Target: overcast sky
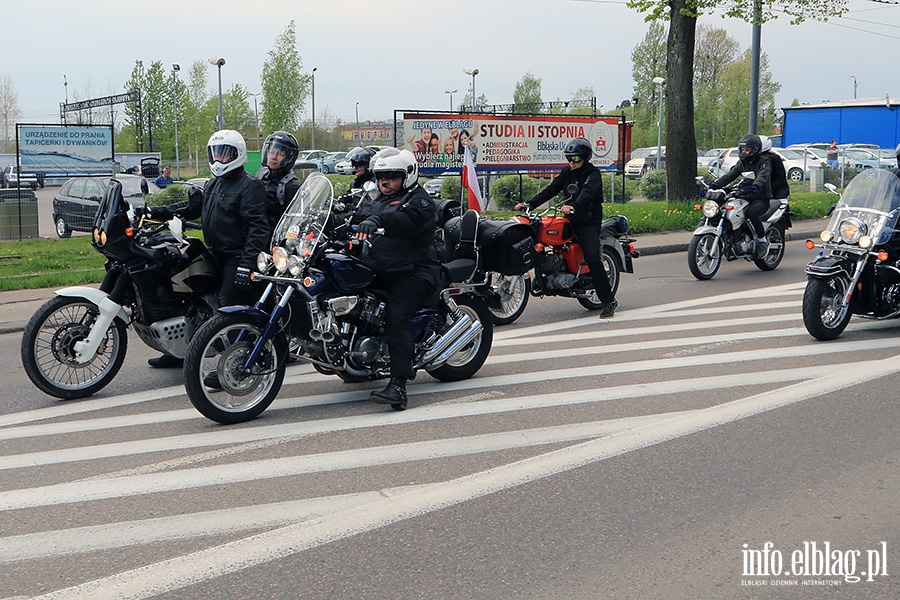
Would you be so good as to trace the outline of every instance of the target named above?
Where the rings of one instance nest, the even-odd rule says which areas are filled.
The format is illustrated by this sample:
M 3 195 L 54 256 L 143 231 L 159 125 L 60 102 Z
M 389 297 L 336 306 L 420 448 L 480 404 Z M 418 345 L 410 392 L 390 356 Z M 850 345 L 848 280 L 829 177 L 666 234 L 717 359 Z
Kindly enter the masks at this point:
M 622 0 L 456 0 L 447 3 L 430 0 L 270 0 L 260 3 L 196 0 L 126 3 L 95 0 L 43 0 L 37 3 L 9 2 L 3 8 L 4 27 L 0 76 L 10 76 L 17 93 L 23 122 L 59 123 L 59 102 L 85 99 L 122 93 L 136 60 L 180 64 L 184 71 L 193 61 L 219 55 L 227 59 L 222 71 L 224 90 L 236 82 L 257 93 L 260 89 L 259 76 L 266 55 L 291 19 L 296 23 L 299 53 L 307 72 L 316 67 L 316 112 L 354 123 L 358 101 L 360 120 L 391 118 L 395 109 L 445 110 L 451 107 L 447 90 L 459 90 L 452 96 L 455 108 L 473 81 L 462 69 L 477 66 L 476 95 L 485 94 L 489 104 L 511 103 L 515 85 L 527 71 L 541 79 L 543 100 L 568 99 L 579 87 L 592 86 L 606 110 L 632 96 L 631 51 L 647 32 L 647 23 Z M 852 98 L 855 75 L 858 98 L 899 96 L 900 6 L 863 0 L 850 0 L 848 15 L 827 23 L 811 22 L 791 27 L 785 18 L 762 27 L 762 45 L 775 80 L 782 84 L 777 105 L 788 106 L 795 97 L 803 104 Z M 746 49 L 751 44 L 751 25 L 711 14 L 699 22 L 725 28 Z M 210 91 L 217 83 L 215 68 L 210 65 Z

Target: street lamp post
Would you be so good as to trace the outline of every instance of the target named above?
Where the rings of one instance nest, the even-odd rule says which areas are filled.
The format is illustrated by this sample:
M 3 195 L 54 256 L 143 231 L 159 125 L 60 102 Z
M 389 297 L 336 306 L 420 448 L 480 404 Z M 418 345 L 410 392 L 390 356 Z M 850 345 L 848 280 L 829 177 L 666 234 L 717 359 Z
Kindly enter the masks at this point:
M 662 113 L 663 89 L 663 84 L 665 83 L 665 79 L 661 77 L 654 77 L 652 82 L 657 85 L 659 98 L 658 134 L 658 143 L 656 159 L 656 170 L 660 169 L 661 163 L 661 143 L 662 137 L 661 133 Z
M 445 94 L 449 94 L 450 108 L 450 112 L 454 111 L 453 110 L 453 94 L 457 92 L 459 90 L 455 89 L 453 90 L 445 90 Z
M 472 76 L 472 112 L 474 113 L 476 110 L 476 103 L 475 80 L 475 76 L 479 73 L 479 69 L 474 67 L 468 66 L 463 69 L 464 73 L 468 74 Z
M 179 151 L 178 128 L 177 99 L 178 90 L 177 79 L 177 73 L 180 69 L 179 64 L 172 64 L 173 90 L 173 101 L 174 123 L 175 146 L 176 162 L 176 175 L 180 180 L 180 158 Z
M 217 66 L 218 70 L 218 124 L 219 130 L 224 129 L 223 109 L 222 92 L 222 79 L 221 68 L 226 62 L 224 58 L 220 56 L 214 56 L 209 59 L 210 64 Z
M 257 151 L 261 150 L 260 144 L 261 142 L 261 135 L 260 124 L 258 114 L 258 109 L 257 98 L 260 93 L 254 93 L 250 94 L 254 97 L 254 106 L 255 120 L 257 132 Z
M 311 148 L 315 150 L 315 74 L 317 67 L 312 68 L 311 93 L 312 121 L 311 138 Z
M 636 106 L 639 102 L 639 98 L 637 97 L 633 97 L 632 100 L 632 122 L 635 122 L 635 114 Z
M 359 109 L 359 101 L 355 102 L 356 125 L 356 133 L 355 137 L 358 142 L 360 138 L 360 134 Z
M 850 75 L 849 77 L 853 79 L 853 98 L 857 100 L 857 93 L 858 83 L 857 79 L 855 75 Z

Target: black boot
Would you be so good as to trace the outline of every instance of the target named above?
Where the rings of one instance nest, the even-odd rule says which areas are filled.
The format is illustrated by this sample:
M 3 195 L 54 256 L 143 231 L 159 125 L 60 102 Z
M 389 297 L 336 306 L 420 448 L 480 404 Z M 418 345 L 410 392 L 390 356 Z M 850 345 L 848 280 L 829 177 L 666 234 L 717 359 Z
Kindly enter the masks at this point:
M 148 363 L 151 367 L 164 369 L 169 368 L 182 368 L 184 362 L 183 360 L 167 354 L 162 354 L 161 356 L 149 359 L 148 358 Z
M 383 390 L 370 393 L 370 400 L 376 403 L 383 404 L 389 404 L 395 410 L 405 410 L 407 405 L 406 378 L 392 377 L 389 383 Z

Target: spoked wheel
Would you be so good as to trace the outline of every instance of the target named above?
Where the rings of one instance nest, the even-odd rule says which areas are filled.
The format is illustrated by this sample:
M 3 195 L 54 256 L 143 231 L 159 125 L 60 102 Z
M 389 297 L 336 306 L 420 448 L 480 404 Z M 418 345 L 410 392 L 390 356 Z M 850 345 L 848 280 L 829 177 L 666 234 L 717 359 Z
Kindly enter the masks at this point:
M 481 322 L 482 329 L 471 342 L 458 350 L 446 363 L 433 369 L 427 369 L 432 376 L 441 381 L 457 381 L 471 378 L 481 367 L 487 358 L 491 348 L 493 335 L 493 329 L 492 316 L 485 302 L 480 298 L 468 296 L 458 296 L 454 298 L 460 310 L 473 319 Z
M 717 272 L 721 264 L 722 258 L 722 250 L 721 245 L 717 242 L 716 237 L 712 232 L 699 235 L 693 236 L 690 242 L 688 250 L 688 263 L 691 273 L 699 280 L 708 280 L 713 278 Z
M 768 242 L 768 246 L 767 253 L 762 258 L 754 259 L 755 266 L 764 271 L 770 271 L 775 269 L 783 259 L 785 251 L 785 242 L 784 231 L 780 225 L 772 225 L 766 232 L 766 238 Z
M 494 325 L 503 325 L 511 323 L 518 319 L 524 311 L 527 305 L 531 288 L 530 278 L 526 275 L 507 276 L 492 272 L 490 276 L 490 285 L 492 289 L 499 297 L 500 307 L 489 307 Z
M 185 387 L 191 402 L 200 413 L 212 420 L 225 424 L 244 422 L 254 419 L 270 405 L 280 390 L 285 375 L 288 345 L 283 334 L 279 334 L 265 343 L 259 356 L 246 373 L 243 367 L 262 332 L 251 317 L 239 314 L 217 314 L 199 329 L 189 345 L 184 366 Z
M 21 344 L 21 356 L 24 370 L 33 383 L 45 393 L 63 399 L 72 399 L 86 397 L 102 389 L 115 377 L 122 365 L 127 351 L 127 325 L 117 317 L 108 329 L 95 354 L 85 363 L 76 362 L 75 343 L 86 339 L 91 331 L 91 325 L 99 314 L 97 306 L 82 298 L 57 296 L 42 305 L 31 318 L 25 328 Z
M 852 314 L 849 305 L 844 305 L 844 299 L 848 293 L 849 281 L 846 277 L 838 276 L 825 279 L 810 277 L 807 282 L 802 302 L 802 313 L 805 326 L 808 332 L 814 337 L 820 340 L 826 341 L 838 338 L 849 323 Z

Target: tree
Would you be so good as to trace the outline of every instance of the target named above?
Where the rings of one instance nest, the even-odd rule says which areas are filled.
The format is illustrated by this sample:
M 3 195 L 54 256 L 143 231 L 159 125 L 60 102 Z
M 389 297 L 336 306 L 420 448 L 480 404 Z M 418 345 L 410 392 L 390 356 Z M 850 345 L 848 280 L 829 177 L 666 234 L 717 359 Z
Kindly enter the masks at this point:
M 847 0 L 782 0 L 775 9 L 773 4 L 762 5 L 761 0 L 737 0 L 727 3 L 717 0 L 629 0 L 629 6 L 647 14 L 647 20 L 660 20 L 668 16 L 669 24 L 666 71 L 666 99 L 667 181 L 671 198 L 692 198 L 696 192 L 696 185 L 692 178 L 696 175 L 696 141 L 694 128 L 693 79 L 696 24 L 698 16 L 716 9 L 722 10 L 726 16 L 738 18 L 754 24 L 761 24 L 776 17 L 775 10 L 790 17 L 793 25 L 810 18 L 821 20 L 844 13 Z
M 514 104 L 512 112 L 516 114 L 536 113 L 541 111 L 537 106 L 542 102 L 541 95 L 541 79 L 536 77 L 528 71 L 516 85 L 513 97 Z
M 464 112 L 483 112 L 487 103 L 487 99 L 485 94 L 482 94 L 476 98 L 474 111 L 472 107 L 472 99 L 471 92 L 468 92 L 462 99 L 458 105 L 457 110 Z
M 740 45 L 734 38 L 730 37 L 725 29 L 712 27 L 708 25 L 700 25 L 697 29 L 696 43 L 694 55 L 694 79 L 695 131 L 698 145 L 703 148 L 708 148 L 729 145 L 733 142 L 726 134 L 724 120 L 731 116 L 722 110 L 722 98 L 726 89 L 725 74 L 727 67 L 737 59 L 740 51 Z M 740 86 L 747 90 L 747 84 L 741 81 Z M 748 119 L 744 119 L 745 125 Z
M 665 28 L 660 21 L 651 21 L 647 32 L 642 40 L 632 51 L 632 74 L 635 85 L 633 97 L 639 99 L 634 108 L 634 125 L 632 131 L 632 143 L 633 147 L 655 146 L 657 141 L 657 86 L 652 81 L 656 76 L 664 77 L 666 64 L 666 47 Z
M 0 124 L 2 124 L 3 132 L 4 152 L 10 152 L 10 147 L 14 152 L 14 144 L 12 141 L 15 137 L 15 125 L 21 114 L 18 104 L 18 97 L 11 77 L 7 75 L 0 79 Z
M 302 73 L 302 62 L 296 47 L 296 33 L 293 19 L 276 39 L 275 47 L 268 52 L 268 58 L 263 65 L 261 80 L 263 98 L 262 107 L 261 127 L 264 135 L 276 130 L 296 131 L 299 127 L 300 115 L 310 90 L 311 76 Z

